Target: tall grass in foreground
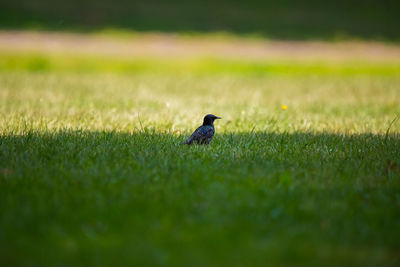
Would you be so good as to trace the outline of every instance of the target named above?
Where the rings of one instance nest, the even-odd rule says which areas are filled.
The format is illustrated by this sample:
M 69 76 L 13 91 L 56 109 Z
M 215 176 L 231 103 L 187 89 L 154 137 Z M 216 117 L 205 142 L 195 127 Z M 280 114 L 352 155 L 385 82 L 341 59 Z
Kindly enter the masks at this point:
M 37 72 L 25 71 L 20 69 L 0 72 L 0 263 L 5 266 L 18 265 L 181 265 L 216 266 L 281 264 L 332 265 L 398 265 L 400 248 L 400 174 L 396 164 L 400 164 L 400 126 L 398 121 L 391 123 L 400 112 L 400 77 L 394 73 L 345 74 L 340 72 L 310 74 L 300 73 L 204 72 L 136 72 L 110 74 L 106 72 L 76 73 L 49 69 Z M 184 146 L 178 145 L 200 122 L 206 112 L 224 117 L 216 123 L 216 135 L 210 146 Z

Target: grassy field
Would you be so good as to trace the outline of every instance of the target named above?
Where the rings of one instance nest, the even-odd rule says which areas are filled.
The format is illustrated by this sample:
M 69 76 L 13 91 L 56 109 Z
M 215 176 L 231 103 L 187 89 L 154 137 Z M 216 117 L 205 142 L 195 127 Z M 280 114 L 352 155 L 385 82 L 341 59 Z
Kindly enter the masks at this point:
M 1 52 L 0 70 L 0 266 L 116 265 L 207 266 L 324 265 L 395 266 L 400 264 L 400 124 L 397 119 L 400 113 L 400 73 L 398 64 L 351 62 L 339 63 L 325 62 L 252 62 L 217 59 L 193 59 L 182 61 L 143 59 L 138 60 Z M 216 123 L 216 135 L 210 146 L 183 146 L 179 144 L 199 125 L 207 112 L 224 118 Z

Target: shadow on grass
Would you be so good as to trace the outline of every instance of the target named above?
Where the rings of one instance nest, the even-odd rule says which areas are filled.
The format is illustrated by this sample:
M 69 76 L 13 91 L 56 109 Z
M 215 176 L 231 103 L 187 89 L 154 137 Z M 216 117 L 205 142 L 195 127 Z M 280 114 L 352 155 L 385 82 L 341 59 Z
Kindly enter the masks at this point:
M 168 175 L 173 170 L 181 169 L 189 172 L 197 169 L 206 171 L 219 170 L 224 166 L 232 170 L 246 169 L 243 175 L 254 175 L 254 171 L 258 169 L 265 171 L 256 174 L 261 176 L 270 174 L 271 169 L 279 168 L 291 170 L 304 171 L 301 175 L 307 175 L 307 169 L 315 175 L 324 173 L 335 176 L 347 170 L 349 176 L 360 174 L 382 176 L 388 159 L 394 162 L 400 159 L 400 147 L 398 134 L 388 136 L 371 134 L 360 134 L 352 135 L 325 133 L 233 133 L 217 134 L 210 146 L 186 146 L 181 144 L 187 136 L 177 136 L 172 134 L 155 132 L 129 133 L 98 131 L 61 131 L 53 133 L 29 132 L 23 135 L 5 135 L 0 138 L 1 156 L 0 167 L 10 169 L 10 174 L 22 169 L 39 168 L 66 170 L 73 172 L 78 170 L 89 169 L 99 174 L 108 175 L 104 170 L 114 170 L 124 172 L 128 170 L 133 172 L 141 170 L 148 171 L 162 175 Z M 326 173 L 326 168 L 330 169 L 331 173 Z
M 399 262 L 397 251 L 400 234 L 398 230 L 398 194 L 400 187 L 399 171 L 393 165 L 400 160 L 400 144 L 398 135 L 385 136 L 369 134 L 352 135 L 300 133 L 236 133 L 218 134 L 209 146 L 192 146 L 178 145 L 185 137 L 159 133 L 127 133 L 92 131 L 61 131 L 53 133 L 41 133 L 29 132 L 23 135 L 3 135 L 0 139 L 0 252 L 3 263 L 9 265 L 52 265 L 61 263 L 76 265 L 112 264 L 116 262 L 129 265 L 137 264 L 186 265 L 196 262 L 200 265 L 219 265 L 223 264 L 256 265 L 286 263 L 300 263 L 377 264 L 394 265 Z M 393 167 L 387 165 L 388 158 L 392 160 Z

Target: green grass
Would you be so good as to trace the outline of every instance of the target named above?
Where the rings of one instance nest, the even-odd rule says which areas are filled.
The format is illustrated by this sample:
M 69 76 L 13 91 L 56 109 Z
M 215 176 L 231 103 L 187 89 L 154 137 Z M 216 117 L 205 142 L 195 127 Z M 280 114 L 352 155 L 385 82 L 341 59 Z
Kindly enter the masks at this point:
M 138 65 L 125 72 L 115 67 L 114 61 L 94 61 L 92 70 L 68 67 L 63 58 L 44 58 L 50 62 L 43 68 L 33 68 L 17 59 L 15 65 L 3 64 L 0 79 L 0 260 L 2 266 L 109 265 L 239 266 L 248 265 L 324 265 L 397 266 L 400 262 L 400 174 L 394 165 L 388 169 L 387 160 L 400 164 L 400 121 L 390 124 L 400 113 L 400 77 L 396 68 L 382 65 L 380 71 L 344 71 L 348 66 L 337 66 L 337 71 L 319 71 L 298 63 L 295 71 L 272 71 L 243 68 L 247 63 L 218 61 L 200 69 L 183 67 L 174 61 L 154 72 L 157 62 L 144 60 L 138 63 L 117 63 Z M 213 113 L 224 118 L 216 123 L 216 135 L 210 146 L 185 146 L 179 145 L 201 121 L 205 113 Z
M 336 62 L 331 60 L 326 61 L 322 60 L 284 60 L 280 59 L 259 61 L 248 59 L 233 59 L 197 56 L 177 59 L 149 57 L 129 58 L 124 58 L 120 56 L 115 57 L 100 55 L 84 55 L 51 53 L 29 52 L 17 52 L 12 51 L 0 51 L 0 70 L 8 71 L 17 70 L 42 71 L 57 71 L 81 73 L 90 73 L 107 72 L 131 74 L 136 73 L 181 74 L 203 74 L 208 75 L 212 74 L 247 75 L 283 74 L 300 75 L 307 75 L 311 74 L 326 75 L 338 74 L 349 76 L 358 74 L 369 75 L 400 76 L 400 63 L 395 61 L 389 62 L 383 62 L 355 60 L 341 60 Z

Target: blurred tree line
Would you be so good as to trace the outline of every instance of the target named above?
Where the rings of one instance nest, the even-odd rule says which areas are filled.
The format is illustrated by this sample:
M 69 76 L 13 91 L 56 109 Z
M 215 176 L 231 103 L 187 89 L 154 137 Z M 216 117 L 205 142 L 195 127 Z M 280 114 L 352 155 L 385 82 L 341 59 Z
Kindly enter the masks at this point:
M 331 1 L 309 0 L 292 0 L 270 1 L 255 0 L 251 1 L 235 0 L 196 0 L 192 1 L 176 0 L 165 1 L 159 0 L 134 1 L 128 0 L 3 0 L 0 3 L 0 29 L 31 29 L 81 31 L 94 31 L 110 28 L 139 31 L 182 32 L 215 32 L 222 31 L 237 34 L 254 34 L 273 39 L 283 39 L 306 40 L 312 39 L 333 40 L 345 38 L 395 41 L 399 41 L 400 15 L 400 0 L 339 0 Z

